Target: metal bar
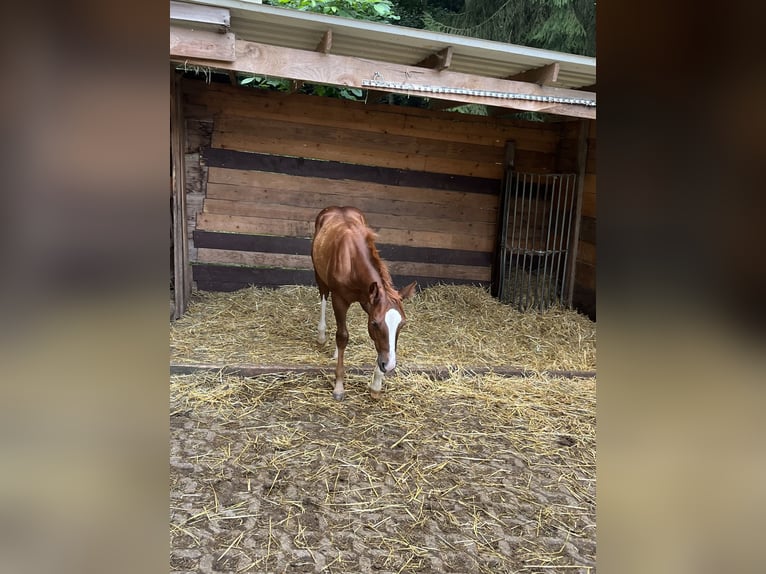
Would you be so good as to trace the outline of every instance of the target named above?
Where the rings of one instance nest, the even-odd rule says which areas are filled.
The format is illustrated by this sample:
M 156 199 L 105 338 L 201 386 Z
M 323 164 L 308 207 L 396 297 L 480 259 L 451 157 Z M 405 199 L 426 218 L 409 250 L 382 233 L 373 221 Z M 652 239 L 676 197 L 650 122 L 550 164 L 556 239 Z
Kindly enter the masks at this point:
M 534 258 L 530 261 L 529 282 L 529 292 L 532 302 L 532 307 L 537 307 L 540 311 L 539 290 L 539 274 L 536 268 L 533 276 L 532 270 L 532 266 L 539 262 L 539 258 L 536 262 Z M 541 183 L 543 176 L 539 174 L 533 177 L 533 181 L 536 177 L 537 182 L 535 188 L 536 192 L 535 195 L 533 225 L 533 249 L 537 240 L 538 228 L 538 214 L 540 206 L 540 195 Z M 532 285 L 534 281 L 534 289 Z
M 562 104 L 579 105 L 590 107 L 596 107 L 596 100 L 584 98 L 563 97 L 557 96 L 507 92 L 446 86 L 439 86 L 415 84 L 407 82 L 399 82 L 363 79 L 360 84 L 365 87 L 387 88 L 400 90 L 441 94 L 453 94 L 484 97 L 503 99 L 510 99 Z
M 573 189 L 570 197 L 570 189 L 572 180 L 571 176 L 567 184 L 567 197 L 568 205 L 567 214 L 566 233 L 561 237 L 567 241 L 567 247 L 564 253 L 564 258 L 563 269 L 560 293 L 560 298 L 563 304 L 564 296 L 568 283 L 567 281 L 566 272 L 569 255 L 569 251 L 571 246 L 571 224 L 573 216 L 574 206 L 574 191 Z
M 524 174 L 525 187 L 528 189 L 529 193 L 527 197 L 527 211 L 524 247 L 523 263 L 522 268 L 525 273 L 528 273 L 527 268 L 527 257 L 530 252 L 529 235 L 530 221 L 532 208 L 531 201 L 533 179 L 531 174 Z M 524 301 L 522 310 L 526 310 L 528 303 L 528 290 L 522 291 L 523 301 Z M 523 283 L 523 277 L 521 279 Z
M 555 249 L 556 253 L 555 257 L 556 271 L 552 271 L 551 291 L 552 295 L 552 301 L 558 301 L 558 288 L 559 282 L 558 271 L 562 255 L 561 242 L 561 236 L 563 225 L 562 221 L 564 210 L 563 197 L 566 181 L 563 177 L 559 181 L 557 191 L 556 216 L 556 224 L 555 231 L 557 244 Z
M 545 251 L 546 251 L 543 270 L 543 279 L 542 296 L 545 302 L 546 309 L 551 305 L 551 298 L 550 294 L 551 288 L 551 279 L 549 274 L 552 274 L 553 264 L 551 257 L 555 256 L 555 251 L 552 247 L 551 234 L 551 230 L 553 226 L 553 220 L 554 212 L 553 199 L 556 192 L 556 187 L 560 180 L 557 176 L 548 176 L 551 181 L 550 194 L 548 194 L 548 187 L 546 187 L 546 196 L 550 196 L 548 203 L 548 220 L 546 234 Z M 550 271 L 548 267 L 549 260 L 551 264 Z
M 512 188 L 513 172 L 515 157 L 515 142 L 511 141 L 507 141 L 505 146 L 504 165 L 504 178 L 503 183 L 500 225 L 500 242 L 497 263 L 497 271 L 496 276 L 498 284 L 496 291 L 498 300 L 503 300 L 505 296 L 506 276 L 506 260 L 509 256 L 508 235 L 510 204 L 510 192 Z
M 509 271 L 512 266 L 512 276 L 510 277 L 511 289 L 510 302 L 515 305 L 517 290 L 517 283 L 519 276 L 518 271 L 519 257 L 521 242 L 521 235 L 520 231 L 521 221 L 521 215 L 520 211 L 523 207 L 523 202 L 519 206 L 519 196 L 520 174 L 515 173 L 514 176 L 514 221 L 512 235 L 512 244 L 511 255 L 509 259 Z
M 554 291 L 557 299 L 560 299 L 559 286 L 560 288 L 560 280 L 561 264 L 563 256 L 563 242 L 565 223 L 564 223 L 566 211 L 566 197 L 567 187 L 563 180 L 559 190 L 557 217 L 557 239 L 558 243 L 557 247 L 556 266 Z M 559 223 L 561 227 L 559 231 L 558 227 Z

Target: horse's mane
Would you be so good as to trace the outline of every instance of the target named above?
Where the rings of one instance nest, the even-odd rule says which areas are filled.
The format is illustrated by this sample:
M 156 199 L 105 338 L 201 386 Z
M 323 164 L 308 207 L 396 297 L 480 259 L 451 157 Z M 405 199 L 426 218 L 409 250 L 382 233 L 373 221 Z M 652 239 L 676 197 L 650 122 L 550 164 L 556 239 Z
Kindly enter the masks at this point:
M 399 294 L 394 287 L 393 282 L 386 264 L 380 256 L 375 244 L 377 236 L 371 229 L 366 228 L 366 234 L 365 238 L 369 251 L 373 265 L 378 272 L 383 283 L 383 287 L 388 297 L 396 301 L 400 300 Z

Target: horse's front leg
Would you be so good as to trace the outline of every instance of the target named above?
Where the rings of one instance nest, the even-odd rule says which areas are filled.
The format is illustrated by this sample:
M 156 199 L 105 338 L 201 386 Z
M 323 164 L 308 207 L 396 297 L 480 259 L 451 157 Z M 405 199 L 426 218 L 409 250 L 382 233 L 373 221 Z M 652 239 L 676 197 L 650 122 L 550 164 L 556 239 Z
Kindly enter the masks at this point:
M 371 398 L 376 399 L 376 400 L 381 398 L 382 390 L 382 386 L 384 374 L 380 367 L 376 364 L 373 374 L 373 377 L 369 389 Z
M 337 329 L 336 334 L 336 348 L 337 360 L 335 374 L 335 387 L 333 393 L 333 398 L 337 400 L 341 400 L 345 397 L 344 384 L 345 373 L 344 364 L 344 355 L 349 337 L 347 328 L 346 317 L 348 306 L 340 300 L 333 296 L 332 300 Z

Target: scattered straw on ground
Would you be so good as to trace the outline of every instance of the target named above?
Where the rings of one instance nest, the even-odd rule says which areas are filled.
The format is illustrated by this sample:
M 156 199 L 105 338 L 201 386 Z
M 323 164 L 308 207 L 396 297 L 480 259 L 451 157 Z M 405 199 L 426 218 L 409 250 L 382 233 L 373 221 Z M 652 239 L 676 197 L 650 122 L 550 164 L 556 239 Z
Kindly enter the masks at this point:
M 331 375 L 273 374 L 250 379 L 211 373 L 171 376 L 171 571 L 302 572 L 593 572 L 595 567 L 595 379 L 508 378 L 492 374 L 473 376 L 458 370 L 444 381 L 415 373 L 400 373 L 388 378 L 382 401 L 371 401 L 366 391 L 367 377 L 349 376 L 347 399 L 340 403 L 330 399 Z M 422 319 L 442 297 L 425 296 L 416 311 Z M 218 313 L 241 314 L 244 308 L 232 303 L 218 307 Z M 276 310 L 258 297 L 264 316 Z M 286 291 L 299 305 L 297 290 Z M 310 343 L 312 319 L 306 321 Z
M 478 287 L 445 285 L 426 288 L 405 304 L 408 323 L 400 337 L 398 361 L 401 367 L 436 366 L 472 367 L 509 366 L 537 371 L 552 370 L 596 370 L 596 324 L 574 310 L 555 307 L 543 312 L 521 312 L 496 300 L 485 290 Z M 195 292 L 187 314 L 170 326 L 171 359 L 186 363 L 240 363 L 331 366 L 335 325 L 333 313 L 328 309 L 328 343 L 322 348 L 315 342 L 319 310 L 319 297 L 316 288 L 304 286 L 290 286 L 274 290 L 250 288 L 231 293 Z M 345 364 L 355 366 L 370 366 L 374 358 L 374 348 L 366 330 L 366 315 L 356 303 L 349 309 L 348 322 L 350 337 Z

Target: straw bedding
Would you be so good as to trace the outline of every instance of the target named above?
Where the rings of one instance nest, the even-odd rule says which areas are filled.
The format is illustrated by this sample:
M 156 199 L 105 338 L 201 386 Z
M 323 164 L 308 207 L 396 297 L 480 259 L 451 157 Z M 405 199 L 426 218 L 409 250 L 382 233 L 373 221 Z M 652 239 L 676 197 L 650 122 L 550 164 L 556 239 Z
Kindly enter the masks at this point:
M 373 402 L 366 391 L 370 374 L 348 373 L 345 402 L 331 400 L 333 344 L 321 347 L 315 342 L 319 303 L 315 288 L 247 289 L 233 293 L 195 293 L 188 314 L 171 326 L 171 359 L 176 363 L 320 366 L 314 373 L 289 371 L 249 378 L 210 372 L 171 376 L 171 510 L 171 572 L 595 572 L 595 378 L 556 378 L 545 374 L 556 370 L 595 370 L 595 324 L 571 310 L 554 308 L 542 313 L 516 311 L 479 288 L 444 286 L 425 289 L 405 305 L 409 322 L 400 339 L 398 371 L 386 377 L 384 398 Z M 348 366 L 370 367 L 375 356 L 363 311 L 355 304 L 349 312 L 350 341 L 346 356 Z M 503 377 L 491 369 L 509 365 L 537 373 L 527 377 Z M 424 367 L 442 367 L 447 375 L 429 376 Z M 332 341 L 335 321 L 328 315 L 328 338 Z M 485 375 L 472 374 L 479 367 L 490 367 Z
M 512 366 L 536 371 L 551 370 L 589 371 L 596 368 L 596 324 L 574 310 L 553 307 L 543 312 L 521 312 L 496 300 L 484 289 L 478 287 L 445 285 L 426 288 L 404 304 L 408 322 L 399 339 L 398 362 L 403 369 L 433 366 L 461 368 L 501 366 Z M 328 343 L 322 348 L 316 342 L 316 329 L 319 313 L 319 296 L 316 288 L 305 286 L 290 286 L 274 290 L 250 288 L 231 293 L 195 292 L 187 314 L 170 326 L 171 360 L 182 363 L 235 363 L 326 366 L 335 364 L 332 360 L 335 326 L 333 315 L 328 305 Z M 348 324 L 350 338 L 344 362 L 349 366 L 371 367 L 374 360 L 374 347 L 367 333 L 366 315 L 357 303 L 349 309 Z
M 595 572 L 595 379 L 509 378 L 490 373 L 475 377 L 459 369 L 439 380 L 412 371 L 391 376 L 382 399 L 374 403 L 365 392 L 350 393 L 343 403 L 329 397 L 330 374 L 283 373 L 246 378 L 210 373 L 171 376 L 171 572 Z M 351 374 L 348 386 L 363 389 L 368 377 Z M 418 308 L 419 317 L 429 316 L 429 297 Z M 273 312 L 268 305 L 260 306 L 266 314 Z

